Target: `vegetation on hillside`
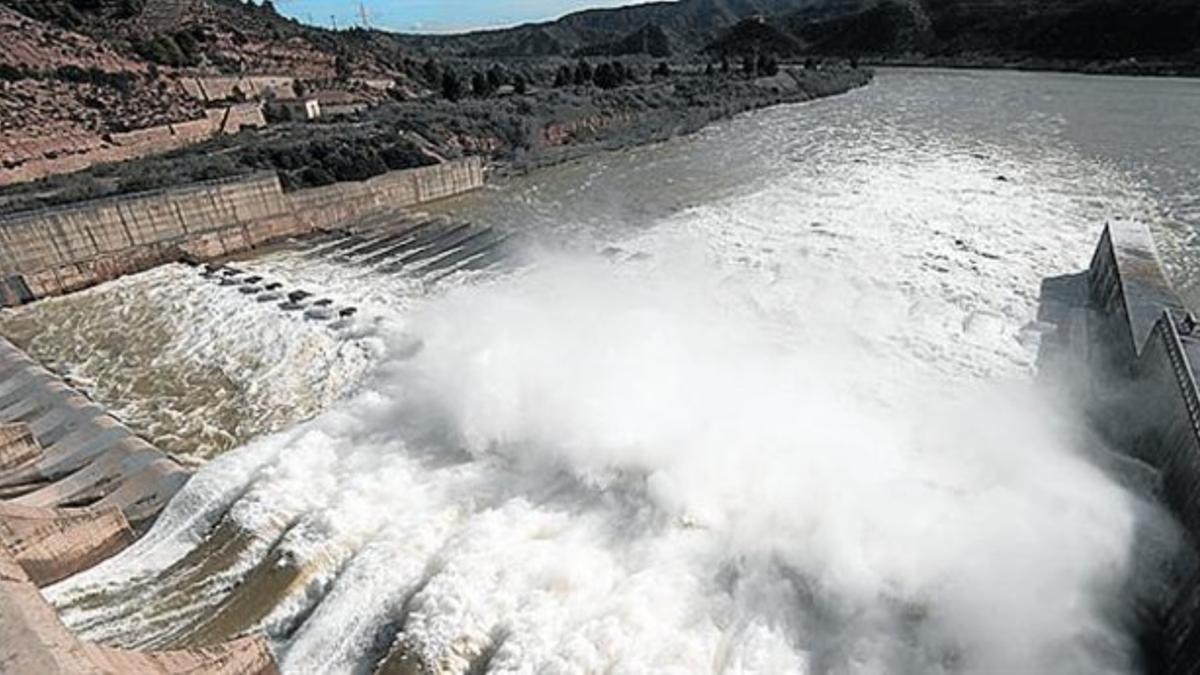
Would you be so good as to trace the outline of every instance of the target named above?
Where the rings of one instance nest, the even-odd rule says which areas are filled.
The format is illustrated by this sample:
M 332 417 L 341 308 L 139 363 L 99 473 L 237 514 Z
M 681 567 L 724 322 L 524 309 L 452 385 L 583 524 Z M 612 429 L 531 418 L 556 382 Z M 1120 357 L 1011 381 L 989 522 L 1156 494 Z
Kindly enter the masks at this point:
M 518 169 L 552 163 L 598 149 L 615 148 L 695 131 L 711 121 L 754 108 L 834 94 L 868 82 L 870 72 L 841 67 L 768 73 L 770 59 L 763 57 L 763 67 L 743 72 L 740 68 L 672 70 L 666 63 L 637 65 L 620 61 L 572 61 L 570 81 L 554 86 L 557 71 L 537 71 L 524 94 L 518 93 L 519 73 L 502 69 L 477 70 L 468 78 L 458 62 L 423 64 L 423 77 L 449 78 L 459 84 L 454 96 L 437 95 L 421 100 L 396 100 L 351 118 L 310 123 L 282 123 L 260 130 L 248 130 L 163 156 L 93 168 L 76 174 L 0 189 L 0 213 L 266 170 L 277 171 L 287 190 L 318 186 L 338 181 L 362 180 L 390 170 L 419 166 L 468 154 L 480 154 Z

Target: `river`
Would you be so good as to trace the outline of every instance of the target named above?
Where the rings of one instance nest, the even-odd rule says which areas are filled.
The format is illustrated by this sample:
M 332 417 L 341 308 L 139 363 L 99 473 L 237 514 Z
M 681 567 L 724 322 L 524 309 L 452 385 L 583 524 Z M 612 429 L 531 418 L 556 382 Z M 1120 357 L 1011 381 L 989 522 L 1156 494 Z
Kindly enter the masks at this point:
M 362 308 L 356 327 L 334 331 L 217 285 L 184 266 L 170 266 L 0 316 L 0 329 L 79 383 L 150 439 L 203 467 L 144 539 L 118 557 L 49 590 L 65 619 L 86 637 L 129 646 L 187 645 L 260 628 L 272 638 L 285 672 L 368 672 L 388 654 L 444 672 L 493 672 L 1124 673 L 1140 669 L 1129 617 L 1144 589 L 1139 540 L 1168 537 L 1157 511 L 1093 464 L 1104 452 L 1056 385 L 1032 380 L 1043 326 L 1036 322 L 1040 280 L 1083 269 L 1106 220 L 1148 221 L 1175 281 L 1189 302 L 1200 298 L 1194 241 L 1200 222 L 1200 81 L 888 68 L 868 87 L 842 97 L 746 114 L 685 138 L 496 181 L 485 190 L 437 205 L 438 210 L 510 231 L 521 245 L 515 264 L 434 284 L 378 275 L 288 249 L 260 255 L 241 266 Z

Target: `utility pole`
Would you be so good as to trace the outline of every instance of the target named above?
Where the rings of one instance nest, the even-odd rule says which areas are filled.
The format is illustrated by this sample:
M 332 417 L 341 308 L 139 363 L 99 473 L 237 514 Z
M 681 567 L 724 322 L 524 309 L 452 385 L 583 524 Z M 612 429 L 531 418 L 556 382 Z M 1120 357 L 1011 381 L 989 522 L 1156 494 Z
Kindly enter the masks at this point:
M 337 23 L 337 19 L 335 14 L 330 15 L 333 31 L 337 32 L 338 28 Z
M 359 12 L 362 26 L 365 30 L 369 30 L 370 28 L 368 12 L 365 6 L 364 0 L 359 0 Z

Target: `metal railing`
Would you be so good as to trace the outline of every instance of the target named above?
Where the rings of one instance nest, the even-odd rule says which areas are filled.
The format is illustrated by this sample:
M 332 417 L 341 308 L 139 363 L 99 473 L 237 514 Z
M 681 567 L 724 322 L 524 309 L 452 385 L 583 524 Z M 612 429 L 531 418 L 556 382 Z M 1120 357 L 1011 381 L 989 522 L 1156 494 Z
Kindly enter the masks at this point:
M 1194 372 L 1183 346 L 1181 337 L 1176 326 L 1174 317 L 1169 310 L 1164 310 L 1154 329 L 1162 343 L 1188 414 L 1191 426 L 1200 442 L 1200 392 L 1197 388 Z

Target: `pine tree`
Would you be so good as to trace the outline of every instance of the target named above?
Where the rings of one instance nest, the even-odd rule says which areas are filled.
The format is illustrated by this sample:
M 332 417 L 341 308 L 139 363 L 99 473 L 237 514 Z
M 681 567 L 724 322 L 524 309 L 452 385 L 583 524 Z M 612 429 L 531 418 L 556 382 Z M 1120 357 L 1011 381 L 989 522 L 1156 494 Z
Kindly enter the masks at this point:
M 485 98 L 489 96 L 489 89 L 488 80 L 486 76 L 478 71 L 472 73 L 472 94 L 476 97 L 481 98 Z
M 593 82 L 594 72 L 591 66 L 586 61 L 580 60 L 574 74 L 574 83 L 581 86 Z
M 490 95 L 496 92 L 499 88 L 505 84 L 508 78 L 506 74 L 500 66 L 496 65 L 487 71 L 487 80 L 488 94 Z
M 559 88 L 567 86 L 572 82 L 572 74 L 571 70 L 567 65 L 562 65 L 557 72 L 554 83 L 554 87 Z
M 775 58 L 767 55 L 760 55 L 757 61 L 757 70 L 759 74 L 766 76 L 773 76 L 778 74 L 779 70 L 778 63 Z
M 442 79 L 442 93 L 445 99 L 456 102 L 461 99 L 463 93 L 462 84 L 457 74 L 450 70 L 446 70 L 443 74 Z
M 628 81 L 629 77 L 629 72 L 625 65 L 620 61 L 613 61 L 612 66 L 613 72 L 617 85 L 621 85 Z
M 441 70 L 437 63 L 434 59 L 430 58 L 423 65 L 422 70 L 424 78 L 429 84 L 433 85 L 439 83 L 441 80 Z
M 612 67 L 609 63 L 602 63 L 596 69 L 594 73 L 594 83 L 602 89 L 612 89 L 619 85 Z

